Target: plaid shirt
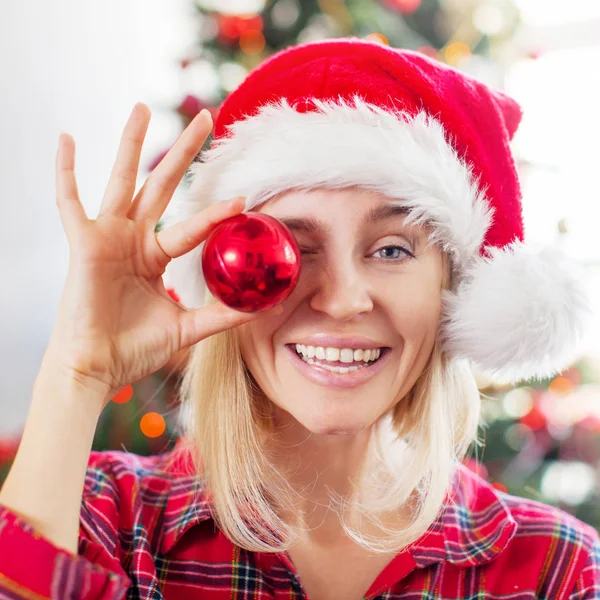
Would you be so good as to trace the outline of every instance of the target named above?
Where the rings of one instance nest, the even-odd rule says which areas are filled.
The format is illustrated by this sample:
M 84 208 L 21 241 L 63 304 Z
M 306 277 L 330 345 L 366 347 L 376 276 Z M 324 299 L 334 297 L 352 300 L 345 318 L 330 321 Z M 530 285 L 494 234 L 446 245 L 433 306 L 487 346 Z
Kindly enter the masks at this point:
M 91 453 L 83 495 L 78 557 L 49 543 L 16 515 L 0 506 L 0 599 L 138 599 L 196 600 L 202 598 L 230 600 L 303 599 L 307 597 L 288 554 L 249 552 L 231 543 L 215 525 L 206 495 L 195 481 L 189 457 L 167 464 L 170 453 L 148 457 L 113 451 Z M 503 494 L 460 464 L 450 498 L 439 519 L 411 549 L 400 552 L 375 579 L 365 597 L 371 599 L 502 599 L 521 600 L 537 598 L 574 600 L 600 598 L 600 540 L 595 530 L 564 512 L 534 501 Z

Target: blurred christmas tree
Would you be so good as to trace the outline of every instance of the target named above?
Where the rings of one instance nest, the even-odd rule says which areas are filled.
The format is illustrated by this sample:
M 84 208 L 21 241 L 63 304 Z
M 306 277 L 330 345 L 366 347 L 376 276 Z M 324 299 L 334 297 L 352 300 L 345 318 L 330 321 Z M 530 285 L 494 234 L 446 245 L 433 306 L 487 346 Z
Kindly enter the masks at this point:
M 235 88 L 252 68 L 278 50 L 297 43 L 316 39 L 353 35 L 384 44 L 417 50 L 497 85 L 503 84 L 502 48 L 519 23 L 519 14 L 512 0 L 457 0 L 198 0 L 193 8 L 200 39 L 179 61 L 183 95 L 174 110 L 180 116 L 182 130 L 203 107 L 215 114 L 226 95 Z M 500 489 L 560 506 L 595 526 L 600 527 L 600 506 L 597 483 L 600 454 L 600 382 L 593 376 L 600 372 L 600 366 L 585 360 L 554 379 L 505 390 L 481 381 L 484 425 L 481 432 L 486 448 L 476 448 L 467 463 Z M 157 453 L 173 446 L 178 409 L 176 393 L 184 352 L 156 374 L 122 390 L 103 412 L 94 443 L 94 449 L 121 449 L 140 454 Z M 0 483 L 7 471 L 18 441 L 14 439 L 0 442 Z M 167 148 L 148 166 L 150 172 L 165 155 Z
M 463 0 L 456 2 L 431 0 L 197 0 L 194 8 L 199 40 L 179 61 L 183 91 L 180 103 L 174 108 L 181 118 L 183 127 L 204 107 L 216 114 L 223 99 L 239 84 L 249 71 L 276 51 L 298 43 L 330 37 L 357 36 L 377 42 L 420 51 L 454 66 L 476 71 L 478 75 L 500 82 L 494 54 L 513 33 L 519 22 L 519 13 L 512 0 L 498 0 L 483 3 L 479 0 Z M 165 153 L 161 153 L 149 168 L 155 166 Z
M 551 380 L 530 383 L 514 388 L 500 388 L 482 383 L 483 448 L 466 463 L 500 489 L 559 507 L 600 529 L 600 508 L 598 482 L 600 455 L 600 365 L 596 360 L 584 359 Z

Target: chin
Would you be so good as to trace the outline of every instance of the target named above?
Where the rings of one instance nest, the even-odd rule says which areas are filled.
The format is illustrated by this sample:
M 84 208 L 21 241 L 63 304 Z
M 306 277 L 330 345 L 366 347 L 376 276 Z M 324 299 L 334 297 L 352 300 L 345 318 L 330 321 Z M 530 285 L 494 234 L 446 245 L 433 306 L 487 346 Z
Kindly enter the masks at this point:
M 327 414 L 298 415 L 290 414 L 294 419 L 307 430 L 316 435 L 353 435 L 365 431 L 376 421 L 372 419 L 367 419 L 365 415 L 350 415 L 346 413 L 343 415 L 335 414 L 325 415 Z

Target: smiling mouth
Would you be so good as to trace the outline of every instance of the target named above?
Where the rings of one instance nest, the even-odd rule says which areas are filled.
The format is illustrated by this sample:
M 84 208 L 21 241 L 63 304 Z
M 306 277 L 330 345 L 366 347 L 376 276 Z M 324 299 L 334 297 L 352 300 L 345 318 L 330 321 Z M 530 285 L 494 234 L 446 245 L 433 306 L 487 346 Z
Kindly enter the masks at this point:
M 341 358 L 339 349 L 325 348 L 316 348 L 303 346 L 299 344 L 288 344 L 287 346 L 305 363 L 324 370 L 336 373 L 351 373 L 363 369 L 367 369 L 381 359 L 391 348 L 385 347 L 365 351 L 359 350 L 354 352 L 351 358 L 348 352 L 342 354 Z

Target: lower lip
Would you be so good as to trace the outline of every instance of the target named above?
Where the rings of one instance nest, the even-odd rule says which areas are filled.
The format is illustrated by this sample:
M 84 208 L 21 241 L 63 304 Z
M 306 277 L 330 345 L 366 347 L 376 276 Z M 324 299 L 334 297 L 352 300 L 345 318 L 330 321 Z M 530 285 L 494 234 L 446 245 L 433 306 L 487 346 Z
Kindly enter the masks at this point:
M 308 379 L 319 385 L 330 387 L 349 388 L 360 386 L 369 380 L 385 367 L 389 359 L 390 351 L 389 347 L 382 351 L 380 358 L 375 362 L 369 366 L 360 368 L 355 371 L 344 373 L 336 373 L 319 367 L 314 365 L 310 365 L 300 358 L 293 347 L 285 346 L 285 348 L 293 365 Z

